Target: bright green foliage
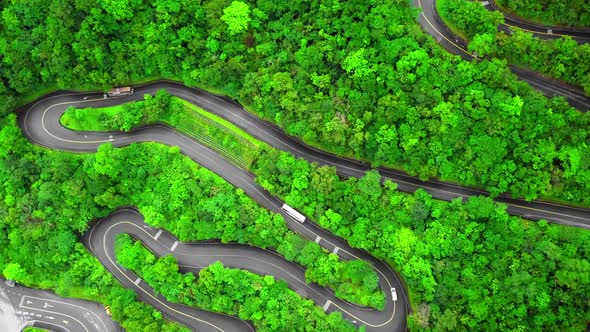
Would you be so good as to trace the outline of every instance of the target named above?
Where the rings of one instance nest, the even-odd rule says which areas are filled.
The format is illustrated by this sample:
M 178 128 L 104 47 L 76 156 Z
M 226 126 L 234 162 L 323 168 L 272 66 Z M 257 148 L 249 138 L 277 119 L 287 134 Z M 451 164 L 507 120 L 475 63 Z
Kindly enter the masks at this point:
M 231 36 L 242 33 L 248 29 L 248 26 L 251 19 L 250 16 L 250 10 L 248 4 L 240 1 L 233 1 L 230 6 L 224 9 L 221 18 L 228 26 L 228 31 Z
M 39 328 L 31 327 L 28 327 L 24 328 L 23 332 L 43 332 L 47 331 L 47 330 Z
M 155 96 L 145 95 L 144 100 L 112 107 L 95 109 L 90 108 L 80 109 L 71 108 L 66 111 L 60 120 L 65 127 L 81 131 L 111 131 L 118 130 L 125 131 L 149 124 L 165 123 L 194 138 L 203 144 L 212 148 L 242 168 L 247 169 L 252 162 L 258 155 L 260 143 L 249 136 L 244 132 L 230 123 L 187 102 L 170 95 L 164 90 L 159 90 Z
M 89 221 L 123 205 L 133 205 L 138 207 L 151 225 L 166 228 L 184 241 L 220 239 L 224 242 L 240 242 L 274 250 L 289 260 L 307 266 L 307 280 L 331 288 L 342 298 L 362 305 L 383 308 L 384 296 L 380 288 L 352 277 L 349 266 L 359 263 L 341 261 L 322 249 L 303 253 L 307 245 L 317 245 L 289 230 L 281 216 L 263 209 L 241 191 L 229 185 L 226 181 L 181 155 L 178 148 L 171 148 L 156 144 L 140 144 L 117 150 L 110 144 L 101 145 L 94 155 L 75 155 L 34 148 L 24 142 L 14 122 L 14 116 L 10 116 L 11 122 L 7 122 L 0 133 L 6 139 L 1 142 L 0 151 L 13 152 L 4 157 L 0 175 L 5 184 L 7 199 L 0 203 L 5 208 L 1 211 L 15 215 L 7 219 L 42 221 L 53 231 L 48 231 L 44 245 L 48 247 L 44 254 L 33 254 L 35 249 L 28 244 L 30 237 L 39 237 L 39 234 L 20 231 L 0 232 L 7 242 L 0 254 L 0 269 L 4 270 L 8 263 L 8 273 L 27 276 L 26 284 L 34 284 L 43 279 L 39 274 L 30 279 L 30 270 L 38 270 L 34 262 L 44 265 L 49 262 L 70 264 L 70 257 L 78 244 L 75 234 L 85 230 Z M 369 269 L 364 275 L 376 277 L 375 270 Z M 30 215 L 17 213 L 29 209 Z M 19 267 L 28 272 L 21 274 Z M 32 191 L 33 198 L 26 192 Z
M 15 102 L 48 89 L 97 89 L 157 77 L 180 78 L 187 84 L 214 88 L 242 101 L 263 118 L 277 123 L 291 134 L 332 152 L 402 169 L 424 178 L 435 177 L 529 198 L 546 196 L 590 204 L 590 151 L 588 145 L 590 116 L 571 109 L 562 99 L 547 100 L 508 72 L 505 62 L 497 60 L 469 63 L 447 53 L 421 31 L 408 1 L 320 1 L 300 2 L 258 1 L 252 4 L 248 33 L 230 35 L 221 17 L 229 1 L 122 1 L 130 7 L 116 8 L 117 1 L 29 1 L 1 1 L 0 40 L 0 115 L 14 112 Z M 340 181 L 330 169 L 320 169 L 269 154 L 270 163 L 259 172 L 260 182 L 359 247 L 367 248 L 394 263 L 404 275 L 417 299 L 415 324 L 442 330 L 504 329 L 584 330 L 589 317 L 587 275 L 588 239 L 584 231 L 513 219 L 485 199 L 466 204 L 435 202 L 422 192 L 410 196 L 398 193 L 390 183 L 373 200 L 371 181 L 356 189 L 357 180 Z M 224 200 L 210 202 L 197 225 L 189 212 L 182 218 L 183 205 L 198 184 L 184 179 L 171 179 L 165 169 L 185 166 L 175 151 L 154 145 L 116 150 L 106 146 L 95 156 L 46 151 L 25 142 L 12 116 L 0 128 L 0 271 L 15 263 L 26 271 L 27 285 L 56 288 L 61 294 L 83 290 L 82 296 L 104 301 L 128 331 L 169 329 L 148 307 L 135 301 L 132 292 L 123 290 L 81 244 L 71 241 L 87 227 L 87 221 L 104 215 L 121 204 L 143 201 L 142 211 L 154 225 L 173 220 L 181 238 L 210 238 L 218 236 L 219 205 L 225 209 Z M 561 53 L 531 51 L 526 35 L 515 34 L 519 39 L 510 45 L 523 49 L 525 57 L 539 56 L 538 64 L 550 65 Z M 563 52 L 555 71 L 585 73 L 584 61 L 577 69 Z M 226 240 L 249 233 L 235 226 L 227 229 Z M 125 175 L 108 166 L 113 157 L 119 167 L 124 159 Z M 589 89 L 590 76 L 574 77 Z M 309 245 L 301 259 L 318 250 Z M 580 59 L 588 59 L 584 52 L 574 54 Z M 297 256 L 285 249 L 284 257 Z M 571 48 L 567 39 L 560 47 Z M 274 219 L 268 214 L 263 225 Z M 473 50 L 483 50 L 481 41 Z M 153 182 L 143 181 L 148 173 Z M 374 282 L 362 280 L 368 288 Z
M 291 134 L 331 152 L 401 169 L 423 178 L 433 177 L 486 188 L 494 193 L 507 191 L 516 196 L 556 198 L 590 204 L 589 162 L 573 171 L 565 157 L 565 150 L 578 149 L 583 161 L 589 158 L 587 139 L 590 115 L 576 113 L 561 99 L 547 100 L 509 73 L 503 61 L 468 63 L 448 54 L 421 31 L 408 1 L 380 0 L 368 3 L 349 1 L 276 2 L 266 0 L 248 4 L 250 21 L 247 32 L 230 35 L 227 24 L 221 19 L 225 9 L 233 7 L 229 1 L 160 1 L 130 0 L 118 17 L 131 17 L 119 19 L 103 10 L 117 1 L 33 1 L 3 2 L 0 35 L 0 107 L 3 112 L 11 111 L 13 97 L 52 88 L 105 88 L 153 77 L 181 78 L 186 84 L 208 87 L 238 99 L 263 118 L 275 122 Z M 539 56 L 538 66 L 550 66 L 564 78 L 570 77 L 590 87 L 590 79 L 583 61 L 571 62 L 566 54 L 548 52 L 541 54 L 526 48 L 510 53 L 525 59 Z M 496 159 L 487 172 L 473 166 L 474 152 L 471 135 L 497 138 L 506 149 L 506 154 Z M 497 52 L 487 44 L 492 35 L 481 34 L 470 48 L 483 54 Z M 465 23 L 487 33 L 492 24 L 483 17 L 465 18 Z M 504 104 L 518 96 L 523 104 L 518 117 L 504 110 Z M 574 59 L 588 59 L 584 52 L 575 51 Z
M 590 27 L 590 3 L 586 0 L 495 0 L 497 4 L 511 11 L 524 18 L 547 25 L 554 25 L 580 27 Z
M 449 202 L 434 200 L 421 189 L 412 195 L 396 191 L 397 185 L 386 180 L 382 186 L 377 171 L 368 172 L 363 178 L 341 180 L 332 168 L 312 166 L 285 153 L 269 149 L 253 166 L 259 182 L 319 222 L 322 226 L 347 239 L 352 246 L 366 250 L 375 256 L 391 263 L 403 276 L 409 286 L 415 306 L 410 322 L 410 330 L 447 331 L 478 330 L 521 330 L 550 331 L 555 330 L 584 331 L 590 318 L 590 304 L 587 300 L 590 293 L 590 231 L 540 222 L 527 222 L 507 214 L 504 207 L 485 197 L 472 197 L 464 203 L 459 199 Z M 292 184 L 303 179 L 310 184 L 304 189 L 297 189 Z M 286 163 L 290 168 L 281 168 Z M 371 283 L 375 280 L 362 280 Z
M 437 8 L 440 12 L 440 15 L 451 21 L 453 26 L 464 32 L 466 37 L 470 39 L 479 34 L 495 34 L 497 30 L 498 25 L 504 22 L 504 16 L 499 12 L 491 12 L 484 8 L 480 2 L 463 0 L 443 0 L 437 2 Z
M 167 300 L 235 316 L 253 323 L 257 331 L 355 331 L 354 327 L 342 318 L 340 313 L 325 314 L 321 308 L 314 306 L 312 301 L 303 299 L 287 287 L 287 282 L 275 280 L 272 276 L 259 276 L 243 270 L 225 268 L 219 261 L 200 271 L 197 279 L 192 273 L 179 274 L 179 268 L 173 256 L 156 257 L 138 241 L 134 241 L 126 234 L 116 238 L 116 256 L 121 265 L 135 272 L 159 293 L 165 296 Z

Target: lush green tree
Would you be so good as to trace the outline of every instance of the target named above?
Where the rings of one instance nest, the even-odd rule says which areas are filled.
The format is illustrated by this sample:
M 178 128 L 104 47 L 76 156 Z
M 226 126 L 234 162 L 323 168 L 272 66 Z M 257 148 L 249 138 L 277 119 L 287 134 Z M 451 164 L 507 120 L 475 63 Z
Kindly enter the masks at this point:
M 240 1 L 233 1 L 230 6 L 224 9 L 221 18 L 228 26 L 228 31 L 231 36 L 242 33 L 248 29 L 248 26 L 251 19 L 250 16 L 250 10 L 249 5 L 245 3 Z

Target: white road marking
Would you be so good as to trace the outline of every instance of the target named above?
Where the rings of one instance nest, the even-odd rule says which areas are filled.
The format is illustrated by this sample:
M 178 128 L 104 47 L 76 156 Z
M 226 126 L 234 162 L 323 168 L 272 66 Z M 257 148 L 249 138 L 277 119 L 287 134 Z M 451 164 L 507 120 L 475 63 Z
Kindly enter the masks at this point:
M 154 240 L 158 240 L 158 239 L 163 232 L 162 230 L 159 230 L 155 236 L 154 235 Z
M 483 1 L 482 4 L 484 6 L 488 6 L 489 5 L 489 1 Z
M 553 33 L 552 29 L 547 29 L 547 33 L 549 34 L 553 34 Z
M 170 249 L 172 251 L 174 251 L 176 248 L 179 242 L 177 241 L 176 240 Z
M 323 307 L 323 310 L 326 311 L 327 311 L 327 310 L 329 307 L 331 303 L 331 302 L 332 301 L 328 300 L 327 301 Z
M 88 328 L 80 321 L 74 317 L 69 315 L 62 312 L 58 312 L 46 310 L 39 308 L 27 307 L 24 303 L 25 298 L 29 298 L 34 299 L 45 301 L 49 301 L 66 305 L 73 306 L 81 308 L 80 306 L 73 304 L 54 300 L 50 300 L 27 295 L 22 298 L 20 306 L 26 309 L 30 309 L 50 314 L 59 314 L 69 318 L 77 322 L 82 327 L 84 332 L 89 332 Z M 24 313 L 34 318 L 35 313 Z M 69 320 L 64 320 L 64 324 L 69 324 Z M 99 317 L 99 318 L 106 330 L 106 326 Z M 32 302 L 27 300 L 27 303 Z
M 139 284 L 141 280 L 139 277 L 134 281 L 134 283 L 136 286 L 139 285 Z
M 318 245 L 321 240 L 321 238 L 318 234 L 318 236 L 316 236 L 315 243 L 318 243 Z
M 335 247 L 333 251 L 333 253 L 337 255 L 338 252 L 340 248 L 339 247 Z
M 144 289 L 139 286 L 139 289 L 145 294 L 168 309 L 178 314 L 203 323 L 208 325 L 212 327 L 221 332 L 223 332 L 223 330 L 213 324 L 209 322 L 187 314 L 181 311 L 176 310 L 167 305 L 154 296 L 152 293 L 148 292 Z M 124 272 L 107 253 L 107 258 L 112 265 L 127 279 L 131 282 L 131 280 Z M 110 230 L 117 225 L 112 226 L 104 233 L 102 245 L 105 252 L 108 252 L 105 245 L 107 236 L 110 234 Z M 97 224 L 95 224 L 91 231 L 90 236 L 90 242 L 92 242 L 92 236 Z
M 44 303 L 44 308 L 50 308 L 55 307 L 47 303 Z

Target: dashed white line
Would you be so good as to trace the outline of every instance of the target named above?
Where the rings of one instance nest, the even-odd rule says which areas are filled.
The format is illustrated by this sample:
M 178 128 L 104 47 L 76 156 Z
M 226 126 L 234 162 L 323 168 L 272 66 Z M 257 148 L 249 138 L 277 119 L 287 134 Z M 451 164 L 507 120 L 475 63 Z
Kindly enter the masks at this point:
M 175 241 L 171 248 L 169 249 L 172 251 L 174 251 L 179 243 L 178 241 Z
M 319 244 L 320 240 L 321 242 L 321 237 L 318 235 L 317 234 L 315 241 L 315 243 Z
M 338 252 L 340 248 L 339 247 L 335 247 L 333 251 L 333 253 L 337 255 Z
M 139 284 L 141 280 L 139 277 L 134 281 L 134 283 L 136 286 L 139 285 Z
M 154 237 L 154 240 L 158 240 L 158 239 L 163 232 L 162 230 L 159 230 Z

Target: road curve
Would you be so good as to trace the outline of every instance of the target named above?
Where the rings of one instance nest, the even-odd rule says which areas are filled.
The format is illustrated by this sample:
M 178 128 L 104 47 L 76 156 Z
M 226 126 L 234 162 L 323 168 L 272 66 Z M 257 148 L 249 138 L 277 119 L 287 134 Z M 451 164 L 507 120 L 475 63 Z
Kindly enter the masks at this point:
M 508 13 L 496 4 L 494 0 L 486 0 L 487 4 L 483 6 L 490 11 L 499 11 L 504 17 L 504 25 L 503 23 L 499 29 L 509 34 L 511 27 L 516 27 L 522 30 L 533 33 L 537 37 L 544 39 L 555 39 L 564 36 L 569 36 L 580 43 L 586 43 L 590 42 L 590 29 L 583 29 L 570 27 L 550 26 L 543 25 L 529 21 L 521 17 Z M 483 5 L 486 2 L 482 2 Z
M 16 332 L 21 330 L 27 326 L 41 327 L 49 330 L 63 332 L 75 331 L 86 332 L 115 332 L 122 331 L 122 328 L 112 320 L 105 310 L 103 304 L 78 299 L 64 298 L 60 297 L 49 291 L 29 288 L 18 285 L 12 287 L 5 285 L 5 280 L 0 278 L 0 294 L 4 293 L 10 303 L 14 309 L 15 314 L 22 324 L 22 326 L 13 331 L 12 329 L 6 326 L 2 326 L 4 331 L 11 332 Z
M 218 96 L 196 88 L 189 88 L 179 83 L 167 81 L 157 81 L 136 87 L 136 95 L 117 99 L 102 99 L 102 93 L 70 93 L 60 92 L 47 95 L 25 107 L 18 115 L 19 124 L 25 136 L 33 142 L 51 148 L 72 151 L 95 151 L 100 144 L 110 142 L 117 147 L 140 141 L 156 141 L 170 145 L 179 145 L 182 152 L 192 157 L 195 149 L 203 156 L 198 162 L 217 173 L 238 187 L 242 182 L 234 177 L 232 172 L 240 172 L 252 176 L 216 155 L 215 160 L 224 160 L 223 164 L 218 165 L 212 162 L 213 155 L 211 151 L 171 129 L 163 125 L 151 126 L 127 133 L 85 133 L 68 130 L 59 124 L 59 119 L 67 107 L 102 107 L 142 99 L 144 94 L 154 94 L 160 89 L 165 89 L 170 93 L 194 104 L 231 122 L 255 137 L 278 149 L 289 152 L 296 156 L 321 165 L 334 166 L 341 177 L 361 177 L 372 167 L 368 163 L 338 156 L 316 149 L 287 134 L 277 126 L 262 120 L 246 110 L 236 102 L 226 97 Z M 509 213 L 532 220 L 544 219 L 551 222 L 582 228 L 590 229 L 590 209 L 574 207 L 541 201 L 528 202 L 524 200 L 512 198 L 508 195 L 501 195 L 494 200 L 506 204 Z M 488 196 L 486 191 L 433 180 L 423 181 L 397 170 L 381 167 L 377 169 L 384 179 L 388 179 L 398 184 L 398 189 L 405 192 L 413 192 L 419 188 L 423 188 L 435 198 L 449 201 L 459 197 L 464 198 L 481 195 Z
M 467 42 L 456 35 L 447 27 L 438 14 L 435 6 L 436 0 L 412 0 L 412 6 L 422 9 L 419 18 L 419 22 L 425 32 L 429 34 L 441 45 L 450 52 L 460 56 L 466 60 L 478 59 L 467 49 Z M 586 96 L 584 92 L 581 88 L 566 84 L 564 82 L 549 78 L 529 70 L 511 65 L 509 65 L 510 70 L 520 79 L 525 81 L 548 97 L 563 96 L 574 107 L 582 111 L 590 111 L 590 97 Z M 542 38 L 551 38 L 549 34 Z M 510 29 L 506 26 L 500 29 Z
M 221 261 L 227 267 L 238 268 L 251 271 L 260 275 L 271 275 L 278 279 L 287 281 L 289 287 L 301 295 L 314 301 L 318 306 L 323 307 L 328 303 L 327 312 L 341 311 L 346 319 L 356 322 L 356 326 L 365 326 L 368 331 L 391 331 L 404 329 L 403 318 L 396 316 L 404 313 L 398 309 L 399 305 L 391 301 L 391 295 L 387 294 L 388 302 L 384 311 L 378 311 L 356 306 L 336 298 L 330 290 L 315 284 L 305 284 L 305 270 L 299 266 L 286 260 L 272 251 L 241 244 L 226 244 L 206 242 L 189 244 L 181 243 L 172 235 L 164 230 L 154 229 L 145 224 L 142 215 L 134 209 L 124 208 L 95 223 L 84 237 L 84 241 L 91 250 L 116 277 L 140 294 L 144 294 L 142 300 L 151 304 L 168 316 L 174 318 L 180 316 L 179 321 L 193 329 L 201 331 L 242 331 L 253 330 L 253 327 L 235 318 L 168 303 L 161 297 L 155 298 L 151 296 L 153 290 L 131 272 L 120 267 L 116 262 L 114 251 L 114 239 L 117 234 L 128 234 L 139 240 L 157 256 L 174 255 L 182 271 L 196 273 L 217 261 Z M 395 286 L 391 283 L 395 277 L 386 269 L 382 275 L 378 269 L 382 289 L 387 290 Z M 152 298 L 146 300 L 146 295 Z
M 153 94 L 163 87 L 171 93 L 195 103 L 206 109 L 212 106 L 206 102 L 219 102 L 226 108 L 225 112 L 230 113 L 236 108 L 234 104 L 212 95 L 171 82 L 159 82 L 136 87 L 136 95 L 121 98 L 103 99 L 102 94 L 66 93 L 54 93 L 41 99 L 19 114 L 19 122 L 25 136 L 34 143 L 54 149 L 78 152 L 94 152 L 101 144 L 109 142 L 116 146 L 124 146 L 132 143 L 153 141 L 172 146 L 178 146 L 181 152 L 203 166 L 218 174 L 243 191 L 262 206 L 274 212 L 282 214 L 290 228 L 332 252 L 336 252 L 342 260 L 362 259 L 368 262 L 375 268 L 380 279 L 380 284 L 386 296 L 386 307 L 382 312 L 354 306 L 330 296 L 327 291 L 313 292 L 309 289 L 301 294 L 316 300 L 318 305 L 324 307 L 327 298 L 331 303 L 327 309 L 341 311 L 345 317 L 366 327 L 367 331 L 401 331 L 406 329 L 406 317 L 410 309 L 406 292 L 400 278 L 387 265 L 364 252 L 350 247 L 347 242 L 311 222 L 300 223 L 281 210 L 282 202 L 255 183 L 253 174 L 237 167 L 210 149 L 164 125 L 149 126 L 127 133 L 78 132 L 69 130 L 60 125 L 59 119 L 69 106 L 82 107 L 101 107 L 114 105 L 142 98 L 144 94 Z M 146 285 L 136 281 L 109 259 L 113 255 L 107 251 L 112 247 L 113 236 L 103 237 L 102 244 L 105 248 L 101 249 L 101 244 L 94 242 L 91 230 L 86 243 L 112 273 L 127 287 L 134 289 L 142 300 L 165 312 L 169 317 L 195 329 L 217 331 L 220 325 L 224 331 L 244 331 L 244 323 L 211 313 L 165 303 L 157 299 Z M 119 213 L 98 223 L 93 229 L 95 230 L 101 225 L 121 217 Z M 396 287 L 398 294 L 398 302 L 392 303 L 390 287 Z M 292 265 L 284 265 L 292 276 L 302 272 Z M 264 122 L 258 121 L 256 129 L 268 128 Z M 289 284 L 297 285 L 298 280 L 286 278 Z M 124 221 L 132 221 L 136 218 L 127 214 Z M 245 247 L 239 250 L 247 257 Z M 149 246 L 149 237 L 142 238 Z M 136 228 L 130 228 L 127 232 L 132 232 Z M 361 175 L 362 171 L 355 173 Z

